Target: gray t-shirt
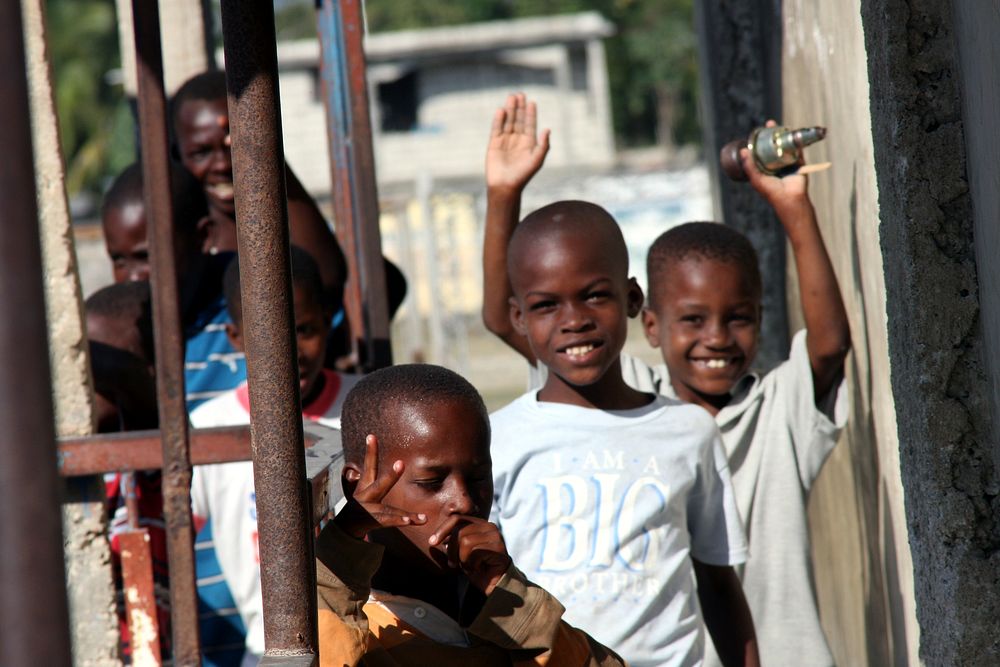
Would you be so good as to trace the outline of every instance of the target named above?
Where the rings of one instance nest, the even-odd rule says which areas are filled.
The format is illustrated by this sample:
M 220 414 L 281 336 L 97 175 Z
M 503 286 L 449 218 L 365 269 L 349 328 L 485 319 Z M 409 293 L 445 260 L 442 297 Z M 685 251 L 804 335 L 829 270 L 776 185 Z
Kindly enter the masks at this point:
M 539 401 L 532 391 L 492 415 L 494 490 L 493 519 L 499 526 L 515 564 L 531 579 L 552 593 L 566 608 L 565 620 L 619 653 L 633 666 L 700 665 L 705 641 L 689 555 L 712 565 L 737 565 L 746 559 L 746 546 L 718 430 L 710 415 L 699 407 L 658 396 L 646 407 L 624 411 L 607 411 Z
M 849 414 L 846 381 L 842 381 L 821 400 L 819 409 L 814 397 L 813 381 L 804 330 L 795 334 L 788 359 L 763 377 L 751 372 L 735 385 L 732 401 L 716 415 L 729 463 L 739 511 L 745 523 L 751 554 L 744 566 L 738 569 L 755 625 L 762 665 L 828 666 L 835 664 L 820 625 L 811 560 L 807 512 L 808 492 L 835 444 Z M 624 381 L 640 391 L 656 392 L 676 398 L 665 363 L 650 368 L 638 359 L 623 356 L 622 363 Z M 706 654 L 706 665 L 721 665 L 710 644 Z

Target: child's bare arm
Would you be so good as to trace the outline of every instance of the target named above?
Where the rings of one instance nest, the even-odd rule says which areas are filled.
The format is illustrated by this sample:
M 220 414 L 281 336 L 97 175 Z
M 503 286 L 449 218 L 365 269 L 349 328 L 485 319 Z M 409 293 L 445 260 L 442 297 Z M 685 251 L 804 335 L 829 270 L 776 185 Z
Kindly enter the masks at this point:
M 697 582 L 697 590 L 705 622 L 721 662 L 727 667 L 736 666 L 755 667 L 759 666 L 759 656 L 752 618 L 738 577 L 732 567 L 708 565 L 692 558 Z
M 513 94 L 507 97 L 505 106 L 497 111 L 493 120 L 486 159 L 487 205 L 483 258 L 483 319 L 485 327 L 534 364 L 535 360 L 525 338 L 515 331 L 510 321 L 509 299 L 512 293 L 507 273 L 507 245 L 519 219 L 522 190 L 542 165 L 549 147 L 549 130 L 537 133 L 537 108 L 533 102 L 529 103 L 523 94 Z
M 807 346 L 813 376 L 815 397 L 818 402 L 833 388 L 843 373 L 845 358 L 851 346 L 849 324 L 834 270 L 821 235 L 813 206 L 808 195 L 808 176 L 793 174 L 781 178 L 763 174 L 756 167 L 745 148 L 741 153 L 744 167 L 751 184 L 775 211 L 788 236 L 795 260 L 804 318 L 808 333 Z

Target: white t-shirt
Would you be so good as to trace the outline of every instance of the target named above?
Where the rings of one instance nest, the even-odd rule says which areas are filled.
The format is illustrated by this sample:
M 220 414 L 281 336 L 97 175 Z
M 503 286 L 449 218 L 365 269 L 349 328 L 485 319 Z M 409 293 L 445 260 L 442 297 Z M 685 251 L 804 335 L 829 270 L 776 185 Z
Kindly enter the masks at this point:
M 512 558 L 525 575 L 549 591 L 566 607 L 565 620 L 621 654 L 632 666 L 697 665 L 702 661 L 704 639 L 690 556 L 712 565 L 735 565 L 746 559 L 746 546 L 717 429 L 710 415 L 702 408 L 657 396 L 649 406 L 627 411 L 607 411 L 539 401 L 531 391 L 491 416 L 493 469 L 495 481 L 493 520 L 499 525 Z
M 195 466 L 192 473 L 191 500 L 192 512 L 198 525 L 212 519 L 213 545 L 224 579 L 233 596 L 247 631 L 246 642 L 247 651 L 260 656 L 265 650 L 264 639 L 256 506 L 252 461 Z M 246 383 L 202 404 L 190 414 L 193 428 L 204 428 L 250 424 Z M 324 370 L 325 383 L 321 394 L 303 410 L 303 416 L 328 427 L 339 428 L 342 407 L 347 394 L 362 376 L 340 374 Z
M 804 329 L 794 336 L 789 359 L 764 376 L 751 372 L 735 385 L 731 402 L 716 415 L 728 459 L 739 510 L 745 522 L 751 555 L 739 572 L 754 621 L 762 665 L 831 666 L 834 662 L 820 624 L 810 552 L 807 510 L 808 493 L 846 423 L 849 409 L 846 380 L 829 392 L 816 407 L 813 385 Z M 665 363 L 650 368 L 640 360 L 622 355 L 623 378 L 631 387 L 676 398 Z M 706 655 L 706 665 L 721 665 L 711 645 Z

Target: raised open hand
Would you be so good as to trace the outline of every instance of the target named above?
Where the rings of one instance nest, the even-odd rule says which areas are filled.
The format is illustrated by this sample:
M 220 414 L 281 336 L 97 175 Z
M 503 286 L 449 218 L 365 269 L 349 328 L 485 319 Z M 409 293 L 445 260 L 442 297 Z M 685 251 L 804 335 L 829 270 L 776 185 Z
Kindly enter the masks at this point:
M 401 477 L 404 470 L 404 463 L 397 459 L 390 468 L 378 476 L 378 443 L 375 435 L 367 435 L 364 469 L 347 504 L 337 515 L 334 520 L 343 531 L 362 540 L 369 531 L 379 528 L 418 525 L 426 522 L 426 515 L 414 513 L 382 503 L 384 498 Z
M 542 165 L 549 148 L 549 130 L 537 131 L 537 108 L 535 102 L 528 102 L 523 92 L 509 95 L 504 106 L 495 113 L 491 129 L 486 160 L 486 180 L 488 188 L 504 188 L 518 191 L 522 190 Z
M 511 564 L 511 560 L 497 526 L 482 518 L 466 515 L 453 514 L 447 518 L 428 539 L 430 546 L 437 548 L 445 554 L 450 565 L 463 571 L 472 584 L 488 595 L 492 592 Z

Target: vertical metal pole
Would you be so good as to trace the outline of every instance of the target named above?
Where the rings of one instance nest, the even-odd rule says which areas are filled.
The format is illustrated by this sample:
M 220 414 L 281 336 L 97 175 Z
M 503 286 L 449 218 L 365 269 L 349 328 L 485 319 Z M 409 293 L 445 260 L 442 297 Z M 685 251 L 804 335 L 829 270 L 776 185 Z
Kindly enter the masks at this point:
M 295 342 L 284 166 L 279 101 L 273 5 L 271 0 L 222 0 L 222 15 L 230 120 L 243 311 L 251 419 L 251 436 L 258 519 L 266 651 L 267 656 L 316 654 L 316 594 L 311 525 L 307 504 L 302 418 L 298 390 L 298 372 Z
M 147 217 L 153 285 L 152 293 L 155 340 L 157 394 L 163 458 L 162 488 L 167 531 L 168 556 L 171 570 L 170 590 L 174 665 L 200 665 L 197 604 L 193 549 L 193 528 L 190 505 L 191 468 L 189 454 L 189 436 L 183 377 L 184 343 L 179 307 L 178 282 L 174 260 L 173 216 L 158 6 L 157 0 L 133 0 L 138 86 L 138 106 L 142 155 L 145 209 Z
M 4 239 L 0 246 L 0 373 L 0 504 L 3 509 L 0 532 L 0 663 L 15 665 L 70 665 L 71 658 L 56 467 L 54 421 L 51 393 L 28 96 L 20 3 L 0 2 L 0 100 L 0 142 L 5 154 L 0 163 L 0 217 Z
M 364 51 L 361 0 L 319 0 L 318 27 L 321 49 L 321 75 L 327 112 L 331 162 L 333 203 L 338 238 L 348 262 L 350 277 L 345 294 L 345 303 L 351 323 L 353 339 L 365 369 L 370 370 L 391 365 L 388 306 L 379 224 L 379 213 Z

